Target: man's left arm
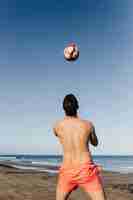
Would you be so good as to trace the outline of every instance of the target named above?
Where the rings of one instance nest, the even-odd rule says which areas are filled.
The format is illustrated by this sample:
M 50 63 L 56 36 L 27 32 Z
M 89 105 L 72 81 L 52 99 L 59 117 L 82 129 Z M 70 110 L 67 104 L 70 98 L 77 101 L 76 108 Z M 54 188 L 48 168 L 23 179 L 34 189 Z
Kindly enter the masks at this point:
M 93 146 L 97 146 L 98 144 L 98 137 L 97 139 L 95 128 L 93 124 L 91 124 L 91 130 L 90 137 L 90 141 Z

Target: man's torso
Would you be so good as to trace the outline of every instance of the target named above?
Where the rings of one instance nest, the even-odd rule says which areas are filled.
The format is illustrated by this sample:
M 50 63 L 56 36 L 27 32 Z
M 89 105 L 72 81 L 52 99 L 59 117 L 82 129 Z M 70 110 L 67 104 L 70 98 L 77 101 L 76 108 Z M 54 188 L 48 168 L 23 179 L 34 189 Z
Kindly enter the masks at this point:
M 92 125 L 91 124 L 89 121 L 80 119 L 78 116 L 78 118 L 70 117 L 65 117 L 63 120 L 58 122 L 56 126 L 57 135 L 61 144 L 62 144 L 64 155 L 63 161 L 62 165 L 67 166 L 76 166 L 88 161 L 92 160 L 90 152 L 88 148 L 89 137 L 91 130 Z

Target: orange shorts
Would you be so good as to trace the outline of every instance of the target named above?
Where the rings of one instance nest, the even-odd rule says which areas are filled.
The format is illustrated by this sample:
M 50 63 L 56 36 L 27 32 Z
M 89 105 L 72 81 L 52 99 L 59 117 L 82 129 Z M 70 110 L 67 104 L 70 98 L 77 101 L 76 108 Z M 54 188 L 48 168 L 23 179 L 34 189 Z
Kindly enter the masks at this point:
M 101 171 L 100 167 L 92 162 L 88 161 L 79 166 L 74 168 L 70 167 L 65 167 L 61 165 L 59 168 L 59 173 L 58 186 L 60 190 L 60 191 L 69 193 L 70 192 L 78 187 L 82 187 L 85 191 L 90 192 L 102 190 L 103 185 L 102 182 Z

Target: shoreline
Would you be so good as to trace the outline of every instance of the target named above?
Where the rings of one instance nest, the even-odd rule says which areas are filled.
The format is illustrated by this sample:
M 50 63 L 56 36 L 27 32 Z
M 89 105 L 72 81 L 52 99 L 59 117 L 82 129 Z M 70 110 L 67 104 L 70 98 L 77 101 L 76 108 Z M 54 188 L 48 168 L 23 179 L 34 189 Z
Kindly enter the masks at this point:
M 0 200 L 37 200 L 35 199 L 42 200 L 55 200 L 56 188 L 58 178 L 58 174 L 50 174 L 46 172 L 41 172 L 32 170 L 28 170 L 16 169 L 11 167 L 5 166 L 0 166 Z M 133 200 L 133 173 L 126 174 L 122 174 L 118 172 L 104 171 L 102 173 L 103 176 L 105 192 L 108 198 L 108 200 Z M 73 192 L 70 196 L 69 200 L 86 200 L 88 199 L 85 192 L 80 188 L 79 188 Z
M 44 172 L 56 174 L 58 173 L 59 167 L 62 165 L 51 164 L 53 165 L 45 164 L 41 165 L 37 164 L 35 165 L 31 163 L 33 162 L 29 162 L 25 163 L 12 161 L 8 160 L 9 161 L 0 161 L 0 167 L 11 168 L 11 169 L 22 170 L 26 172 L 27 171 L 32 171 L 34 173 Z M 123 175 L 125 174 L 129 175 L 131 174 L 132 176 L 133 172 L 133 171 L 125 171 L 111 170 L 103 169 L 102 167 L 102 171 L 107 172 L 115 173 Z

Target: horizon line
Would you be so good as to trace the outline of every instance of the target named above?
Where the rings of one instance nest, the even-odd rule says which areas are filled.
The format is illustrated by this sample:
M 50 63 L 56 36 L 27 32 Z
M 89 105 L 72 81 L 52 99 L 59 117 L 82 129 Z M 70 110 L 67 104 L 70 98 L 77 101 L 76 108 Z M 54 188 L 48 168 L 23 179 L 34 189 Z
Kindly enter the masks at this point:
M 33 156 L 31 155 L 35 156 L 33 155 L 38 156 L 63 156 L 63 154 L 49 154 L 43 153 L 45 154 L 41 153 L 42 154 L 34 153 L 0 153 L 0 156 L 12 156 L 16 155 L 14 156 L 19 155 L 29 155 Z M 133 154 L 92 154 L 92 156 L 133 156 Z

